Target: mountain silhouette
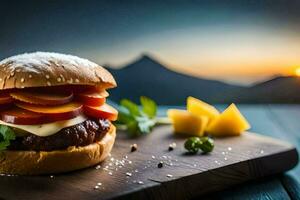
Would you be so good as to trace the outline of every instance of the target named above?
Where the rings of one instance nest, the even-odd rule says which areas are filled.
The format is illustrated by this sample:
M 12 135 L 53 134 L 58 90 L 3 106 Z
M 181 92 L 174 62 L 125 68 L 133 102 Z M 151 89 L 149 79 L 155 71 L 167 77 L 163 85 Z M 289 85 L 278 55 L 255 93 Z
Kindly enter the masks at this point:
M 248 87 L 228 84 L 220 81 L 205 79 L 183 74 L 173 71 L 155 59 L 148 55 L 144 54 L 136 60 L 129 64 L 118 69 L 109 68 L 110 71 L 114 76 L 118 84 L 116 89 L 111 90 L 111 94 L 110 99 L 117 102 L 124 98 L 128 98 L 136 102 L 139 101 L 140 96 L 147 96 L 154 99 L 158 104 L 165 105 L 185 105 L 186 97 L 191 96 L 199 98 L 210 103 L 250 103 L 300 103 L 300 78 L 293 76 L 278 76 Z
M 279 76 L 269 80 L 259 83 L 251 87 L 241 89 L 229 92 L 222 97 L 218 96 L 219 100 L 225 102 L 248 103 L 300 103 L 300 78 L 293 76 Z
M 185 104 L 186 96 L 195 96 L 211 103 L 218 103 L 218 99 L 215 98 L 218 93 L 224 93 L 242 89 L 244 87 L 232 85 L 219 81 L 198 78 L 173 71 L 169 69 L 158 61 L 148 55 L 144 54 L 140 58 L 129 64 L 118 69 L 109 69 L 115 78 L 118 84 L 116 89 L 111 90 L 110 100 L 118 101 L 123 98 L 128 98 L 136 102 L 138 102 L 140 96 L 147 96 L 153 99 L 160 104 L 165 105 Z

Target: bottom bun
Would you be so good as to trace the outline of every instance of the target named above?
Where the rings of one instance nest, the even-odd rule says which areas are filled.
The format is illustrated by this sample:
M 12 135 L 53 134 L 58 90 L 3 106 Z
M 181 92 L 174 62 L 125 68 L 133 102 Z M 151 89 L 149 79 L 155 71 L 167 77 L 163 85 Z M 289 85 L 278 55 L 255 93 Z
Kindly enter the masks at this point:
M 65 150 L 59 150 L 47 152 L 45 151 L 4 151 L 0 153 L 0 173 L 5 174 L 30 175 L 50 174 L 57 173 L 67 172 L 84 168 L 92 166 L 104 160 L 109 154 L 113 146 L 115 140 L 116 134 L 116 129 L 112 124 L 109 132 L 103 137 L 101 141 L 91 144 L 87 146 L 79 147 L 72 146 Z

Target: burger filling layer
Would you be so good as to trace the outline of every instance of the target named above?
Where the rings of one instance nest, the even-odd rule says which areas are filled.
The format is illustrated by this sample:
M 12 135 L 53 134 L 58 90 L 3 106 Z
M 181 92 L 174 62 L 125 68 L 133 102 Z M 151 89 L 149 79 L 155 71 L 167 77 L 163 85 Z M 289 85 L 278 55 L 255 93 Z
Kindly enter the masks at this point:
M 13 150 L 26 150 L 43 151 L 47 151 L 60 150 L 65 149 L 71 146 L 84 146 L 100 141 L 110 128 L 111 124 L 109 120 L 105 119 L 99 119 L 95 120 L 89 119 L 81 123 L 68 127 L 62 129 L 55 134 L 46 137 L 42 137 L 29 133 L 17 138 L 11 142 L 10 146 L 8 146 L 8 149 Z
M 117 120 L 118 115 L 118 111 L 114 108 L 106 103 L 106 98 L 108 94 L 104 88 L 89 86 L 91 87 L 83 86 L 63 85 L 65 86 L 42 87 L 8 90 L 0 90 L 0 152 L 4 150 L 52 151 L 59 150 L 64 150 L 71 146 L 86 146 L 99 141 L 108 133 L 111 125 L 111 121 Z

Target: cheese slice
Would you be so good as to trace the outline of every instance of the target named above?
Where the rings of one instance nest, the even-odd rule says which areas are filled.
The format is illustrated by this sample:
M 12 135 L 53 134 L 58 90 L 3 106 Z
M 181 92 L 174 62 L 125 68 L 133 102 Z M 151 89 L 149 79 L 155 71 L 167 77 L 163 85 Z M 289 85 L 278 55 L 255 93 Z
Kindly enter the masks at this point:
M 64 128 L 76 125 L 77 124 L 81 123 L 87 120 L 87 119 L 85 116 L 81 115 L 75 118 L 68 120 L 59 121 L 51 123 L 42 124 L 34 125 L 20 125 L 8 123 L 5 122 L 0 120 L 0 124 L 19 129 L 23 130 L 38 136 L 43 137 L 49 136 L 54 134 L 63 129 Z

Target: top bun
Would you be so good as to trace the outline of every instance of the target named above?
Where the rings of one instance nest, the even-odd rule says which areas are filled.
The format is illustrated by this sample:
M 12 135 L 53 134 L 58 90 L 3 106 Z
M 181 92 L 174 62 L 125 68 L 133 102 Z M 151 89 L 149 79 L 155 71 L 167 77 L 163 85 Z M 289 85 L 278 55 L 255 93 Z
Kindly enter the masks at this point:
M 0 90 L 7 89 L 50 86 L 71 85 L 85 85 L 105 88 L 111 88 L 116 86 L 116 83 L 113 77 L 106 69 L 86 59 L 83 59 L 75 56 L 56 53 L 40 52 L 28 53 L 10 57 L 0 61 Z

